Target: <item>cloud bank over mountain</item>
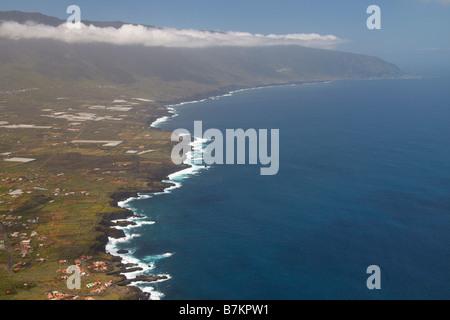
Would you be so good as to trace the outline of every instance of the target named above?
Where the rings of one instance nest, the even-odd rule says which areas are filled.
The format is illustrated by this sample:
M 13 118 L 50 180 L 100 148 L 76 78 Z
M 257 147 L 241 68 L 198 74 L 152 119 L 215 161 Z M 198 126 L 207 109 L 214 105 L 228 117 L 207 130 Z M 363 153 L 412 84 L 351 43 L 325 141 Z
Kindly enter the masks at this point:
M 243 32 L 234 32 L 204 31 L 188 29 L 181 30 L 170 28 L 153 28 L 140 25 L 124 25 L 120 28 L 106 27 L 100 27 L 82 24 L 79 29 L 71 29 L 65 23 L 55 27 L 47 25 L 32 23 L 22 24 L 8 20 L 0 25 L 0 37 L 3 37 L 16 40 L 21 39 L 50 39 L 72 43 L 107 43 L 117 45 L 138 45 L 150 47 L 177 47 L 198 48 L 228 46 L 250 47 L 284 45 L 298 45 L 315 48 L 332 49 L 338 45 L 348 41 L 333 35 L 305 34 L 301 33 L 297 34 L 276 35 L 272 34 L 268 35 L 254 34 Z

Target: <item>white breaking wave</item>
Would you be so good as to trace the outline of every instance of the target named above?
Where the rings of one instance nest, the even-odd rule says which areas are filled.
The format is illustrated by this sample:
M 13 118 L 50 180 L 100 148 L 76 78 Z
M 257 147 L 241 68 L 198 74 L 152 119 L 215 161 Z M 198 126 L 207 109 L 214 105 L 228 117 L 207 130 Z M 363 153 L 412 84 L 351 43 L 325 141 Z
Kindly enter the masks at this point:
M 168 106 L 166 107 L 169 113 L 172 115 L 166 116 L 159 118 L 153 122 L 150 126 L 156 128 L 157 128 L 162 124 L 166 122 L 171 118 L 177 116 L 177 115 L 174 108 L 170 106 Z
M 168 253 L 146 257 L 145 259 L 139 259 L 134 256 L 133 250 L 127 249 L 129 253 L 123 254 L 119 254 L 120 246 L 127 243 L 131 240 L 135 238 L 141 237 L 141 234 L 133 233 L 130 230 L 141 227 L 144 225 L 152 225 L 156 223 L 153 221 L 139 221 L 143 219 L 141 218 L 132 217 L 132 218 L 125 220 L 116 220 L 112 222 L 128 221 L 132 221 L 137 224 L 124 227 L 115 227 L 116 229 L 123 230 L 126 236 L 123 238 L 117 239 L 109 238 L 109 241 L 106 247 L 106 252 L 116 256 L 120 256 L 123 264 L 132 264 L 142 269 L 134 272 L 124 273 L 124 276 L 128 279 L 133 279 L 142 274 L 150 274 L 155 269 L 155 265 L 159 260 L 171 257 L 174 253 Z M 166 276 L 167 279 L 150 283 L 144 282 L 135 282 L 134 284 L 140 288 L 144 292 L 149 294 L 151 300 L 160 300 L 164 297 L 163 293 L 158 291 L 154 288 L 153 284 L 169 280 L 172 278 L 169 274 L 159 274 L 159 276 Z M 127 207 L 127 205 L 133 198 L 126 201 L 122 202 L 123 207 Z
M 191 143 L 192 151 L 187 153 L 185 162 L 189 167 L 174 173 L 168 176 L 168 180 L 162 181 L 173 185 L 166 188 L 162 192 L 151 194 L 139 194 L 138 197 L 132 197 L 124 201 L 117 203 L 120 207 L 133 210 L 131 203 L 137 200 L 144 199 L 148 199 L 165 194 L 170 194 L 172 191 L 181 187 L 184 180 L 190 177 L 198 174 L 203 170 L 207 170 L 210 168 L 203 165 L 196 165 L 194 155 L 202 155 L 209 140 L 198 137 L 194 137 Z M 174 253 L 168 253 L 157 255 L 153 255 L 140 259 L 134 257 L 132 252 L 125 254 L 118 254 L 119 249 L 118 245 L 126 243 L 132 239 L 140 236 L 140 234 L 134 234 L 131 230 L 147 225 L 155 224 L 155 221 L 142 221 L 142 218 L 132 217 L 128 219 L 114 221 L 134 221 L 137 225 L 124 227 L 115 227 L 124 231 L 127 237 L 119 239 L 110 239 L 107 248 L 107 252 L 121 257 L 124 263 L 131 263 L 135 264 L 144 270 L 125 274 L 128 279 L 136 277 L 136 275 L 149 272 L 155 269 L 155 265 L 159 260 L 172 257 Z M 268 87 L 257 87 L 255 88 L 241 89 L 230 92 L 226 94 L 196 101 L 192 101 L 166 106 L 171 115 L 160 118 L 151 124 L 152 127 L 157 127 L 172 118 L 178 116 L 175 108 L 190 104 L 202 102 L 209 100 L 216 100 L 225 97 L 229 97 L 236 93 L 252 90 L 257 90 Z M 156 290 L 152 283 L 138 282 L 135 284 L 142 290 L 150 294 L 152 300 L 159 300 L 163 298 L 164 294 Z M 168 279 L 159 282 L 170 280 L 172 276 L 166 274 Z
M 126 238 L 114 239 L 110 238 L 106 248 L 107 253 L 121 257 L 123 263 L 132 263 L 144 270 L 131 273 L 126 273 L 125 275 L 128 279 L 135 278 L 138 274 L 147 273 L 155 269 L 155 265 L 159 260 L 171 257 L 174 253 L 168 253 L 157 255 L 148 256 L 143 259 L 136 258 L 131 250 L 126 254 L 118 254 L 120 244 L 125 244 L 132 239 L 141 236 L 132 232 L 132 230 L 147 225 L 154 225 L 155 221 L 142 221 L 142 218 L 131 217 L 130 219 L 118 220 L 112 222 L 127 221 L 132 221 L 137 224 L 124 227 L 114 227 L 124 231 L 126 235 Z M 198 174 L 199 171 L 208 169 L 203 166 L 194 164 L 194 154 L 204 149 L 207 140 L 200 138 L 194 138 L 192 144 L 193 152 L 188 153 L 185 161 L 190 167 L 175 173 L 169 175 L 168 180 L 162 181 L 167 183 L 174 184 L 160 193 L 148 194 L 139 194 L 138 197 L 132 197 L 124 201 L 117 203 L 120 207 L 133 210 L 131 203 L 136 200 L 152 198 L 159 195 L 171 193 L 174 190 L 181 187 L 184 180 L 190 176 Z M 156 290 L 154 283 L 136 282 L 135 284 L 143 291 L 149 293 L 152 300 L 159 300 L 163 298 L 164 294 Z M 164 117 L 156 120 L 151 126 L 155 127 L 166 121 L 173 116 L 177 116 L 174 106 L 180 106 L 194 102 L 184 102 L 179 104 L 167 107 L 172 116 Z M 171 275 L 165 274 L 166 280 L 157 281 L 156 283 L 166 281 L 171 279 Z
M 194 155 L 197 154 L 203 154 L 208 140 L 194 136 L 194 141 L 190 144 L 193 150 L 187 154 L 185 162 L 189 167 L 174 173 L 168 176 L 168 180 L 162 181 L 173 185 L 168 187 L 161 192 L 152 194 L 139 194 L 138 197 L 131 197 L 124 201 L 117 203 L 120 207 L 133 210 L 131 203 L 137 200 L 145 199 L 149 199 L 159 195 L 170 194 L 172 191 L 181 187 L 184 180 L 190 177 L 198 174 L 203 170 L 208 170 L 209 168 L 202 165 L 196 165 Z M 172 257 L 174 253 L 168 253 L 157 255 L 148 256 L 140 260 L 134 257 L 132 252 L 125 254 L 117 254 L 118 249 L 117 245 L 120 243 L 126 243 L 130 240 L 136 237 L 140 237 L 140 234 L 133 234 L 128 231 L 142 226 L 155 224 L 155 221 L 138 221 L 136 226 L 115 227 L 119 229 L 125 230 L 126 238 L 118 239 L 111 239 L 107 246 L 107 252 L 117 256 L 122 257 L 124 263 L 132 263 L 137 265 L 145 270 L 134 273 L 126 274 L 127 279 L 139 274 L 151 271 L 155 268 L 155 264 L 159 260 Z M 232 91 L 226 94 L 195 101 L 190 101 L 166 106 L 171 115 L 160 118 L 151 124 L 151 127 L 158 127 L 172 118 L 177 116 L 176 107 L 180 107 L 185 105 L 203 102 L 209 100 L 215 100 L 226 97 L 229 97 L 236 93 L 274 87 L 285 86 L 296 86 L 295 83 L 290 85 L 277 85 L 240 89 Z M 152 300 L 159 300 L 163 298 L 164 294 L 156 290 L 152 283 L 140 282 L 136 283 L 141 290 L 150 294 Z M 125 220 L 116 220 L 119 221 L 132 221 L 141 220 L 142 218 L 132 217 Z M 165 274 L 168 279 L 157 282 L 163 282 L 171 279 L 171 275 Z

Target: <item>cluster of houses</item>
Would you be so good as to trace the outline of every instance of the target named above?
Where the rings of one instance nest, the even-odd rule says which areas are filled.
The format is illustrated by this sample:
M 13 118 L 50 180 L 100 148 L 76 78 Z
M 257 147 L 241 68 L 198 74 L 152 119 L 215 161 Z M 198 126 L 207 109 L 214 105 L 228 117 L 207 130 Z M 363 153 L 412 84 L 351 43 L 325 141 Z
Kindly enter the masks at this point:
M 11 233 L 10 236 L 12 239 L 16 239 L 19 241 L 13 247 L 14 252 L 15 251 L 20 251 L 20 256 L 23 258 L 27 255 L 33 252 L 32 239 L 34 239 L 40 241 L 44 241 L 49 239 L 46 237 L 41 237 L 36 231 L 32 231 L 30 235 L 26 233 L 22 233 L 16 232 Z M 45 258 L 38 258 L 38 262 L 42 263 L 46 261 Z M 45 245 L 41 242 L 41 243 L 37 246 L 42 247 Z
M 113 283 L 113 281 L 111 281 L 107 283 L 103 283 L 103 285 L 100 281 L 96 281 L 88 284 L 86 284 L 86 286 L 88 289 L 95 288 L 90 291 L 91 294 L 100 294 L 106 291 Z
M 25 267 L 29 266 L 29 262 L 18 262 L 18 263 L 12 266 L 12 270 L 15 272 L 17 272 L 24 268 L 27 268 Z
M 53 191 L 52 193 L 56 196 L 69 196 L 80 195 L 89 196 L 89 193 L 86 191 L 78 191 L 66 192 L 66 190 L 64 189 L 57 188 L 51 191 Z
M 105 272 L 109 270 L 109 268 L 106 262 L 104 261 L 96 261 L 98 262 L 94 262 L 91 266 L 87 266 L 89 267 L 87 268 L 95 272 Z
M 74 267 L 76 268 L 77 273 L 81 275 L 82 276 L 86 276 L 86 272 L 83 271 L 82 266 L 82 261 L 79 259 L 77 259 L 76 258 Z M 67 260 L 59 260 L 59 263 L 60 269 L 57 270 L 57 273 L 67 274 L 67 268 L 64 267 L 69 265 L 68 264 Z M 83 257 L 82 259 L 83 261 L 88 260 L 93 257 Z M 62 278 L 60 279 L 67 280 L 68 276 L 64 276 L 66 275 L 60 277 Z
M 54 196 L 69 196 L 80 195 L 89 196 L 89 193 L 86 191 L 81 191 L 75 192 L 77 191 L 68 192 L 67 193 L 65 189 L 61 190 L 60 188 L 57 188 L 50 191 Z M 18 189 L 5 194 L 0 194 L 0 197 L 3 197 L 7 195 L 11 196 L 13 199 L 21 196 L 25 193 L 27 194 L 31 194 L 34 192 L 32 191 L 23 191 L 22 189 Z M 34 187 L 35 190 L 48 191 L 46 188 Z M 0 214 L 0 218 L 2 217 Z
M 86 284 L 86 289 L 92 289 L 89 294 L 100 294 L 104 292 L 113 285 L 113 280 L 103 283 L 99 280 L 97 280 Z M 82 277 L 90 276 L 83 269 L 84 263 L 93 258 L 91 257 L 83 256 L 74 261 L 76 270 L 78 274 Z M 107 262 L 103 261 L 94 261 L 91 265 L 87 267 L 90 270 L 96 272 L 103 272 L 108 270 Z M 67 260 L 60 260 L 59 263 L 60 267 L 57 272 L 60 276 L 61 280 L 65 281 L 69 279 L 68 272 L 67 273 L 68 264 Z M 54 292 L 49 292 L 47 295 L 48 299 L 53 300 L 67 300 L 67 295 L 61 293 L 57 294 Z M 68 298 L 72 300 L 73 296 L 69 295 Z
M 100 282 L 96 282 L 90 285 L 98 286 L 99 287 L 90 291 L 91 294 L 99 294 L 103 293 L 111 286 L 113 282 L 111 280 L 109 283 L 101 284 Z
M 48 184 L 49 180 L 47 179 L 39 179 L 39 175 L 36 173 L 34 178 L 29 178 L 23 177 L 15 178 L 7 177 L 0 180 L 6 184 L 4 185 L 8 184 L 11 189 L 5 193 L 0 194 L 0 198 L 7 196 L 12 200 L 13 200 L 22 196 L 25 194 L 32 194 L 38 191 L 47 191 L 55 196 L 62 196 L 85 195 L 84 193 L 75 191 L 70 192 L 65 190 L 66 189 L 57 188 L 49 190 L 48 187 L 43 187 L 42 184 Z M 64 177 L 65 173 L 61 173 L 51 176 L 58 178 Z M 19 159 L 20 158 L 15 158 L 11 160 Z M 4 201 L 0 203 L 5 203 Z M 7 203 L 11 204 L 12 202 Z M 30 170 L 31 172 L 34 170 Z
M 65 294 L 58 291 L 49 291 L 51 292 L 47 292 L 47 299 L 52 300 L 78 300 L 81 298 L 77 295 Z
M 58 291 L 49 291 L 51 292 L 47 292 L 47 299 L 52 300 L 81 300 L 80 296 L 76 295 L 69 294 L 65 294 Z M 90 297 L 85 297 L 84 300 L 95 300 L 94 298 Z
M 0 215 L 0 219 L 5 227 L 9 227 L 9 228 L 21 225 L 23 226 L 25 224 L 19 221 L 22 220 L 22 216 L 17 216 L 10 214 L 9 215 L 3 214 L 5 215 Z
M 2 234 L 0 234 L 0 251 L 6 251 L 7 249 L 6 245 L 5 236 Z
M 12 228 L 17 226 L 20 227 L 24 227 L 22 228 L 28 229 L 30 225 L 34 225 L 39 223 L 39 217 L 37 217 L 33 219 L 28 219 L 26 222 L 22 221 L 23 216 L 12 214 L 12 210 L 10 214 L 4 214 L 0 215 L 0 222 L 2 222 L 5 227 Z M 36 235 L 35 233 L 34 236 Z

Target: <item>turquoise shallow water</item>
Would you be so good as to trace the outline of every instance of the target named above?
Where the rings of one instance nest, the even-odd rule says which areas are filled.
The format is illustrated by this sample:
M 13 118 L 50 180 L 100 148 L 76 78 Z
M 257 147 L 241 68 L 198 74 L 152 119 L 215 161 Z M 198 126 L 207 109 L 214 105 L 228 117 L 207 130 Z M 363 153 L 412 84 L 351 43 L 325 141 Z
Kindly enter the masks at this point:
M 175 177 L 183 186 L 152 198 L 130 201 L 127 206 L 146 216 L 146 224 L 126 231 L 138 235 L 116 246 L 131 250 L 130 257 L 152 267 L 148 273 L 170 275 L 170 280 L 151 285 L 151 289 L 161 293 L 166 299 L 450 299 L 449 255 L 450 197 L 450 113 L 449 77 L 436 79 L 341 82 L 269 88 L 235 93 L 230 96 L 174 107 L 178 115 L 159 125 L 164 130 L 183 128 L 192 130 L 194 120 L 202 120 L 204 128 L 233 129 L 280 129 L 280 170 L 277 176 L 261 177 L 258 166 L 215 166 L 192 175 Z M 371 265 L 380 265 L 382 290 L 368 291 L 366 268 Z

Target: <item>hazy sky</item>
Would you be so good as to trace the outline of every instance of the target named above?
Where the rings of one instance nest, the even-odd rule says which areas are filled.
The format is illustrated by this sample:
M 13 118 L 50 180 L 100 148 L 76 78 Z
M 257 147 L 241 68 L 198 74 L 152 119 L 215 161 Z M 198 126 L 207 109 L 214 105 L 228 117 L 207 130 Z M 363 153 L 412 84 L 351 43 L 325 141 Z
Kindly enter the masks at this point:
M 246 32 L 262 34 L 280 34 L 317 33 L 323 35 L 332 35 L 349 41 L 339 45 L 335 49 L 379 56 L 410 70 L 425 70 L 428 66 L 436 69 L 450 67 L 450 0 L 134 0 L 120 1 L 114 0 L 104 1 L 82 0 L 15 0 L 1 3 L 0 10 L 19 10 L 29 12 L 39 12 L 64 19 L 68 17 L 65 10 L 69 5 L 76 4 L 82 9 L 82 19 L 90 20 L 111 21 L 116 20 L 182 29 L 197 29 Z M 366 11 L 369 6 L 375 4 L 381 8 L 381 30 L 369 30 L 365 24 L 369 16 Z

